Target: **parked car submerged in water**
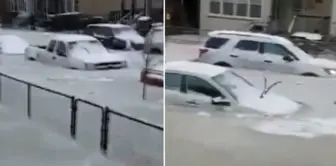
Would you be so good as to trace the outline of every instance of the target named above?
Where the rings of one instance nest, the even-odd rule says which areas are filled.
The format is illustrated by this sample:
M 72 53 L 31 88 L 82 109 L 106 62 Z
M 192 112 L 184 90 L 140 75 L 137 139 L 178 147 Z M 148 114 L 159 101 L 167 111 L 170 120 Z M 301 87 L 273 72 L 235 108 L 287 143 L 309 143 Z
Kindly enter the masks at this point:
M 85 28 L 83 33 L 94 37 L 101 41 L 105 47 L 109 49 L 128 50 L 143 50 L 144 48 L 144 43 L 145 41 L 143 37 L 135 30 L 130 26 L 121 24 L 90 24 Z
M 83 35 L 57 35 L 52 38 L 47 46 L 30 46 L 26 49 L 25 54 L 25 58 L 31 60 L 37 60 L 43 62 L 49 63 L 68 68 L 76 69 L 91 70 L 107 69 L 116 68 L 123 68 L 127 66 L 127 63 L 123 56 L 116 54 L 112 54 L 108 52 L 98 40 L 92 37 Z
M 177 61 L 173 62 L 169 62 L 165 64 L 165 98 L 166 104 L 181 107 L 190 107 L 208 110 L 228 110 L 248 112 L 257 112 L 273 116 L 292 114 L 305 108 L 303 105 L 286 97 L 270 92 L 266 92 L 257 88 L 251 83 L 243 77 L 229 68 L 225 68 L 208 64 L 188 61 Z M 153 76 L 156 72 L 152 72 L 151 79 L 147 78 L 150 83 L 158 83 L 158 77 Z M 273 106 L 277 104 L 277 108 Z

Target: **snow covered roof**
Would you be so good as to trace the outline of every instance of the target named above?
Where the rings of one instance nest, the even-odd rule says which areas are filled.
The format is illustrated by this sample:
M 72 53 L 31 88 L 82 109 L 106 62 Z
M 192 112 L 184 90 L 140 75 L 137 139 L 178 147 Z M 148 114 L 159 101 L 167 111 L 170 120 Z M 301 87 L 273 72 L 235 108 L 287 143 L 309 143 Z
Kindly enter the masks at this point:
M 61 35 L 56 35 L 51 38 L 54 40 L 58 40 L 66 42 L 82 41 L 94 40 L 98 40 L 93 37 L 85 35 L 73 34 L 63 34 Z
M 187 73 L 192 73 L 202 75 L 208 77 L 212 77 L 229 70 L 229 69 L 209 64 L 196 62 L 188 61 L 174 61 L 170 62 L 167 62 L 165 65 L 165 70 L 167 71 L 171 71 Z
M 287 39 L 283 37 L 279 36 L 262 33 L 248 32 L 240 31 L 222 30 L 215 30 L 217 31 L 212 31 L 208 33 L 208 36 L 213 37 L 220 37 L 237 36 L 252 37 L 275 42 L 285 44 L 291 44 L 291 42 Z
M 303 38 L 314 41 L 322 40 L 323 36 L 322 35 L 317 33 L 303 32 L 296 32 L 292 34 L 291 37 L 298 37 Z
M 88 27 L 92 27 L 93 26 L 98 27 L 102 27 L 117 28 L 130 28 L 130 26 L 129 25 L 119 24 L 112 24 L 104 23 L 101 23 L 97 24 L 89 24 Z
M 57 16 L 68 15 L 73 15 L 80 14 L 80 12 L 67 12 L 63 13 L 60 13 L 56 14 Z
M 143 21 L 147 21 L 151 19 L 151 17 L 147 16 L 142 16 L 138 18 L 138 20 Z

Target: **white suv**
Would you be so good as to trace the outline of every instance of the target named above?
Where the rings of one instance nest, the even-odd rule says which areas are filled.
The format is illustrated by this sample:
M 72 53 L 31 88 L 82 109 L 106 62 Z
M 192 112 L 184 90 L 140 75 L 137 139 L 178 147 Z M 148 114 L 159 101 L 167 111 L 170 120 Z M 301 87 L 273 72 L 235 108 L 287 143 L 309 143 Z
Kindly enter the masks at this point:
M 308 76 L 336 76 L 336 61 L 333 61 L 325 59 L 315 58 L 305 52 L 287 39 L 282 37 L 258 33 L 231 31 L 213 31 L 208 34 L 209 38 L 205 43 L 204 47 L 200 48 L 200 53 L 199 57 L 196 61 L 212 64 L 220 66 L 261 70 L 269 70 L 269 71 Z

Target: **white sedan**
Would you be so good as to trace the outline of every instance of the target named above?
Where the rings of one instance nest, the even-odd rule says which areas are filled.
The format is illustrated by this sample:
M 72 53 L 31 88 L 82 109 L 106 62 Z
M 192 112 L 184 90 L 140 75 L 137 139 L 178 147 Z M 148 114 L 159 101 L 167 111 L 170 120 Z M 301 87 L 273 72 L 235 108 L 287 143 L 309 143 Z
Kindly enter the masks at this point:
M 127 65 L 126 59 L 120 54 L 112 54 L 108 52 L 100 42 L 96 39 L 92 37 L 84 35 L 70 35 L 57 35 L 51 38 L 51 39 L 47 46 L 31 46 L 26 49 L 25 54 L 26 59 L 32 60 L 36 60 L 48 63 L 54 64 L 68 68 L 78 69 L 93 70 L 99 69 L 122 68 L 126 67 Z
M 177 61 L 173 62 L 165 63 L 165 98 L 166 104 L 173 106 L 194 107 L 209 110 L 224 110 L 249 111 L 257 112 L 268 115 L 286 115 L 294 113 L 306 107 L 301 104 L 283 96 L 270 92 L 270 88 L 266 88 L 262 90 L 256 88 L 248 81 L 241 76 L 230 69 L 202 63 L 185 61 Z M 156 78 L 156 82 L 158 77 L 151 76 L 152 79 Z

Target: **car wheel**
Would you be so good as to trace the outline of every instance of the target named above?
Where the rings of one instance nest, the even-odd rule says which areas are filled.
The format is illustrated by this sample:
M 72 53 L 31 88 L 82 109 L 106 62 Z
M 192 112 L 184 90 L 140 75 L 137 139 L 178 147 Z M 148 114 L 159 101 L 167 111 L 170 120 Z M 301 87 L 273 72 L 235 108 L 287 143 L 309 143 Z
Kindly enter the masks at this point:
M 228 67 L 230 68 L 233 66 L 225 62 L 218 62 L 213 65 L 224 67 Z
M 301 76 L 310 77 L 320 77 L 316 74 L 312 73 L 304 73 L 300 75 L 303 75 Z

